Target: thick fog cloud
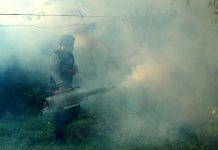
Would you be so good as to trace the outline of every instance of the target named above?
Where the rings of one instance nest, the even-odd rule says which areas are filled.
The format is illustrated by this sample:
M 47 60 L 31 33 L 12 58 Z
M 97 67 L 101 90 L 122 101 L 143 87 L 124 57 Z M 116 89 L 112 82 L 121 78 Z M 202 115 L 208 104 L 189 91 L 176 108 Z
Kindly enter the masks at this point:
M 208 17 L 209 9 L 205 1 L 192 1 L 188 6 L 186 2 L 173 1 L 174 3 L 159 1 L 154 2 L 150 1 L 137 2 L 133 5 L 125 1 L 126 9 L 122 11 L 127 13 L 122 17 L 120 22 L 115 22 L 112 24 L 102 26 L 98 26 L 97 30 L 90 37 L 96 41 L 91 44 L 93 48 L 86 51 L 86 57 L 91 58 L 94 67 L 87 69 L 94 72 L 94 76 L 96 80 L 86 81 L 84 83 L 92 86 L 96 84 L 115 84 L 121 85 L 122 89 L 117 93 L 112 96 L 112 102 L 106 102 L 111 109 L 119 109 L 124 104 L 128 109 L 124 113 L 123 119 L 117 135 L 123 131 L 123 134 L 129 132 L 129 137 L 133 136 L 148 135 L 156 136 L 154 135 L 168 136 L 172 132 L 176 132 L 181 126 L 186 125 L 195 126 L 204 122 L 208 117 L 210 109 L 216 104 L 217 74 L 216 51 L 215 44 L 217 39 L 216 32 L 217 30 Z M 109 104 L 121 99 L 125 99 L 123 104 L 118 105 Z M 140 129 L 137 133 L 136 129 L 131 133 L 131 128 Z M 119 7 L 115 5 L 111 8 Z M 105 63 L 98 62 L 103 60 Z
M 79 70 L 76 80 L 80 80 L 79 85 L 84 88 L 91 88 L 95 87 L 117 85 L 117 89 L 102 97 L 102 105 L 107 106 L 109 112 L 114 113 L 121 117 L 118 128 L 114 130 L 114 139 L 118 138 L 124 140 L 141 136 L 153 137 L 158 136 L 163 137 L 175 134 L 178 129 L 183 125 L 190 125 L 194 126 L 207 120 L 211 108 L 216 104 L 218 83 L 217 76 L 218 63 L 217 62 L 217 29 L 216 25 L 212 24 L 208 16 L 209 10 L 206 1 L 200 0 L 193 0 L 188 3 L 185 1 L 170 0 L 166 1 L 138 0 L 134 1 L 128 0 L 113 1 L 109 0 L 105 1 L 99 0 L 92 1 L 84 0 L 64 0 L 62 1 L 43 1 L 3 2 L 2 8 L 10 8 L 11 10 L 5 9 L 1 9 L 1 11 L 11 12 L 55 14 L 75 14 L 109 16 L 121 16 L 116 18 L 106 17 L 89 18 L 59 17 L 2 17 L 0 24 L 24 24 L 44 26 L 51 26 L 70 25 L 75 23 L 86 24 L 82 26 L 74 26 L 66 28 L 52 28 L 16 27 L 0 28 L 1 36 L 1 57 L 0 62 L 1 70 L 6 69 L 15 58 L 22 67 L 28 70 L 41 72 L 43 70 L 46 74 L 49 53 L 54 49 L 58 47 L 57 42 L 59 36 L 63 33 L 70 33 L 76 36 L 75 55 Z M 121 138 L 117 135 L 126 135 Z

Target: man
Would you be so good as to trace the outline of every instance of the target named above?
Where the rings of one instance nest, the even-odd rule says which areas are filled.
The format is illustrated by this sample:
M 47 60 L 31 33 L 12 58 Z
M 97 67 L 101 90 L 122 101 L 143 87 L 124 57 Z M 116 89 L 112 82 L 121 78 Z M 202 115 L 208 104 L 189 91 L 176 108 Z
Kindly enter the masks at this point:
M 54 90 L 64 91 L 67 88 L 71 88 L 71 87 L 73 76 L 74 75 L 77 73 L 78 69 L 76 65 L 75 66 L 74 54 L 73 56 L 74 44 L 75 38 L 72 36 L 68 34 L 64 34 L 60 39 L 60 43 L 59 41 L 60 46 L 58 50 L 55 51 L 51 54 L 50 59 L 51 83 L 53 87 Z
M 60 45 L 59 49 L 53 52 L 50 57 L 50 71 L 51 89 L 54 96 L 57 92 L 55 91 L 64 92 L 64 90 L 72 87 L 72 81 L 73 77 L 78 71 L 78 69 L 75 63 L 73 52 L 74 48 L 74 43 L 75 39 L 72 35 L 66 34 L 65 34 L 60 38 L 59 45 Z M 56 112 L 54 120 L 55 128 L 55 133 L 56 139 L 61 140 L 63 140 L 65 136 L 64 134 L 66 126 L 78 115 L 80 109 L 80 105 L 79 104 L 75 106 L 66 110 L 64 110 L 61 108 Z

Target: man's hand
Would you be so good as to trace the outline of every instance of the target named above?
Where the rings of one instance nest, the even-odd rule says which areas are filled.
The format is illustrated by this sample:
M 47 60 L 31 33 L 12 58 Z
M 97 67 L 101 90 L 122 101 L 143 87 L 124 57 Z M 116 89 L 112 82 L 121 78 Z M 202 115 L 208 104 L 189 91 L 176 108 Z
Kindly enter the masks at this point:
M 75 71 L 73 69 L 69 69 L 68 72 L 68 76 L 71 76 L 75 74 Z
M 59 87 L 58 91 L 52 91 L 52 96 L 55 96 L 56 94 L 63 93 L 65 91 L 65 87 L 64 86 L 60 86 L 62 87 Z
M 65 91 L 65 87 L 63 86 L 61 86 L 58 91 L 62 93 L 63 92 Z
M 78 68 L 75 64 L 72 68 L 67 70 L 68 75 L 70 76 L 74 75 L 78 72 Z

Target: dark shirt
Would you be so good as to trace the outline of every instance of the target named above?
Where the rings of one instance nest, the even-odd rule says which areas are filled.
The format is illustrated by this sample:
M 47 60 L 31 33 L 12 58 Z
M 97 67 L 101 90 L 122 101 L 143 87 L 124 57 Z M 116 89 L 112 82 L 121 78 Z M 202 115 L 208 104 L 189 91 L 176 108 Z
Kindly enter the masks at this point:
M 78 69 L 76 65 L 75 64 L 74 56 L 72 53 L 62 50 L 57 50 L 51 54 L 50 59 L 50 66 L 51 82 L 58 88 L 62 86 L 63 86 L 66 88 L 70 87 L 72 83 L 73 75 L 75 75 L 77 73 Z

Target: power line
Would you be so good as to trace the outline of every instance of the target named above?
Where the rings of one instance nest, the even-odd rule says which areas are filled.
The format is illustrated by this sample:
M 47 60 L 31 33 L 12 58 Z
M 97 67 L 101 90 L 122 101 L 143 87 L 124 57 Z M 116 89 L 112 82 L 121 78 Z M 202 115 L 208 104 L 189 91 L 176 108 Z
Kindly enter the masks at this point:
M 31 25 L 18 24 L 8 25 L 0 24 L 0 27 L 27 27 L 42 28 L 64 28 L 76 26 L 84 26 L 92 24 L 96 24 L 107 23 L 114 22 L 116 21 L 114 18 L 113 20 L 109 20 L 94 22 L 87 23 L 83 23 L 79 24 L 80 23 L 76 24 L 72 24 L 59 26 L 45 26 Z
M 14 24 L 8 25 L 0 24 L 0 27 L 27 27 L 44 28 L 63 28 L 77 26 L 83 26 L 91 24 L 93 24 L 106 23 L 116 21 L 115 19 L 118 19 L 122 16 L 105 16 L 89 15 L 83 15 L 80 11 L 79 14 L 46 14 L 48 15 L 44 14 L 28 13 L 0 13 L 0 16 L 29 16 L 46 17 L 80 17 L 80 19 L 83 19 L 84 17 L 95 18 L 99 17 L 102 18 L 108 18 L 106 17 L 115 18 L 112 20 L 107 20 L 95 22 L 89 23 L 79 23 L 67 25 L 57 26 L 44 26 L 32 25 L 18 24 Z
M 28 27 L 43 28 L 63 28 L 77 26 L 81 26 L 86 25 L 88 24 L 74 24 L 62 26 L 45 26 L 31 25 L 18 24 L 12 25 L 6 25 L 0 24 L 0 27 Z
M 113 16 L 101 15 L 103 16 L 97 15 L 83 15 L 82 13 L 78 14 L 42 14 L 26 13 L 0 13 L 0 16 L 30 16 L 45 17 L 81 17 L 79 18 L 89 17 L 89 18 L 93 17 L 97 18 L 98 17 L 121 17 L 119 16 Z

